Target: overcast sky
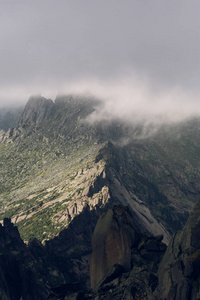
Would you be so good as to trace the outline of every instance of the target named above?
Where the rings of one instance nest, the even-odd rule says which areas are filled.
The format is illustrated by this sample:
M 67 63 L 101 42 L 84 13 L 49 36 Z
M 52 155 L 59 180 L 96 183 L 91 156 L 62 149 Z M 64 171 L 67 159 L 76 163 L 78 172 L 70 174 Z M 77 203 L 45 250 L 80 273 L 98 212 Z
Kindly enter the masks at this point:
M 118 101 L 123 100 L 126 105 L 141 103 L 148 113 L 153 101 L 160 104 L 165 109 L 175 103 L 174 110 L 180 106 L 184 106 L 185 111 L 192 110 L 191 103 L 195 111 L 200 108 L 199 104 L 200 86 L 200 0 L 186 0 L 179 1 L 145 0 L 36 0 L 32 1 L 26 0 L 0 0 L 0 106 L 12 102 L 26 101 L 31 94 L 41 94 L 46 97 L 55 98 L 58 93 L 71 92 L 90 92 L 98 96 Z

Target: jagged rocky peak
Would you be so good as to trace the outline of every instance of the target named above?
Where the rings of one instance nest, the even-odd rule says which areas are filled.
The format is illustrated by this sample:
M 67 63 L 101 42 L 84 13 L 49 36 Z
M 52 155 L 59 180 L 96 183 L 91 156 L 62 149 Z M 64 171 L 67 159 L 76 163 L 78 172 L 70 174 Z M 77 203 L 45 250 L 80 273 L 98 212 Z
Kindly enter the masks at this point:
M 40 123 L 40 122 L 51 118 L 52 121 L 65 121 L 66 118 L 70 119 L 79 117 L 83 118 L 90 114 L 90 113 L 94 111 L 94 106 L 98 105 L 101 102 L 93 97 L 79 96 L 67 95 L 57 96 L 54 103 L 52 99 L 47 99 L 41 96 L 31 96 L 28 101 L 26 105 L 19 121 L 19 125 L 32 125 Z
M 54 105 L 54 103 L 51 99 L 47 99 L 43 97 L 39 96 L 31 96 L 28 101 L 26 105 L 19 121 L 19 125 L 30 124 L 35 124 L 39 123 L 48 116 L 50 112 Z

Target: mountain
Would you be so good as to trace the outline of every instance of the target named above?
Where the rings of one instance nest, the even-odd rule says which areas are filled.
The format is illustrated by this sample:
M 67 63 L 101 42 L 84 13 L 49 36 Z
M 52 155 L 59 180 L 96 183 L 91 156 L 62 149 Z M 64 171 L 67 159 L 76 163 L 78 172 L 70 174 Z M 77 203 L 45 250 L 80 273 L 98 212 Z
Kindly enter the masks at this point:
M 199 214 L 200 162 L 200 119 L 194 118 L 183 122 L 159 126 L 131 123 L 118 119 L 104 119 L 97 117 L 104 105 L 99 99 L 90 97 L 60 96 L 54 101 L 40 97 L 30 97 L 16 126 L 0 134 L 0 217 L 3 225 L 0 225 L 0 299 L 7 300 L 48 299 L 52 300 L 87 299 L 135 299 L 156 300 L 160 299 L 197 300 L 199 296 Z
M 60 96 L 54 101 L 40 97 L 31 97 L 27 103 L 16 127 L 1 135 L 0 154 L 1 159 L 0 178 L 1 182 L 0 211 L 0 218 L 9 217 L 18 227 L 23 239 L 37 238 L 41 241 L 52 238 L 69 225 L 75 216 L 83 211 L 84 207 L 88 206 L 92 209 L 98 207 L 102 210 L 114 204 L 121 204 L 129 206 L 137 224 L 144 232 L 149 232 L 155 235 L 163 234 L 165 243 L 169 243 L 170 235 L 184 225 L 191 209 L 199 194 L 200 181 L 199 168 L 200 119 L 192 119 L 181 123 L 162 126 L 145 135 L 146 128 L 143 124 L 133 125 L 121 120 L 102 120 L 94 118 L 103 105 L 101 101 L 95 98 L 72 96 Z
M 0 131 L 2 130 L 6 131 L 10 128 L 12 128 L 16 126 L 23 111 L 23 106 L 19 105 L 21 106 L 11 107 L 1 107 L 0 110 Z

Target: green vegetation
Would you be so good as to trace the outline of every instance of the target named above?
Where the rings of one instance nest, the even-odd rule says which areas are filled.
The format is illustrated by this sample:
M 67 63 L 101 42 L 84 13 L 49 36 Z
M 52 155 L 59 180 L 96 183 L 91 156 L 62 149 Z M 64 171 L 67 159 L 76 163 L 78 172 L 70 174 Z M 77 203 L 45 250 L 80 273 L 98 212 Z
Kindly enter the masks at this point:
M 53 110 L 43 112 L 43 118 L 33 121 L 29 112 L 20 121 L 18 127 L 14 129 L 11 137 L 5 136 L 0 143 L 0 221 L 5 217 L 9 217 L 18 224 L 21 235 L 26 240 L 33 237 L 43 240 L 51 237 L 67 226 L 70 219 L 66 216 L 69 210 L 73 217 L 77 206 L 81 210 L 86 202 L 92 207 L 92 197 L 86 196 L 90 187 L 97 193 L 99 200 L 104 199 L 101 190 L 96 183 L 98 177 L 104 169 L 104 162 L 99 162 L 103 157 L 107 162 L 106 171 L 110 168 L 115 169 L 116 177 L 132 196 L 144 202 L 150 209 L 153 215 L 164 225 L 168 223 L 170 218 L 172 226 L 178 226 L 178 219 L 186 219 L 186 213 L 190 210 L 192 203 L 196 200 L 200 187 L 200 177 L 199 173 L 200 163 L 200 137 L 198 120 L 182 124 L 172 125 L 161 128 L 150 138 L 135 138 L 134 130 L 127 127 L 127 124 L 120 123 L 120 127 L 116 130 L 117 121 L 106 124 L 99 122 L 90 125 L 85 119 L 94 109 L 90 101 L 63 101 L 57 101 Z M 115 151 L 105 147 L 107 140 L 113 141 Z M 126 139 L 130 142 L 124 145 L 122 141 Z M 101 178 L 101 186 L 105 180 Z M 110 179 L 106 179 L 108 185 Z M 38 116 L 42 113 L 38 111 Z
M 55 201 L 65 193 L 75 193 L 79 194 L 83 191 L 84 187 L 80 187 L 81 181 L 76 182 L 76 176 L 71 174 L 77 174 L 81 168 L 80 176 L 83 176 L 83 168 L 92 164 L 98 149 L 92 145 L 86 145 L 76 152 L 72 150 L 72 154 L 67 157 L 61 158 L 57 158 L 55 162 L 52 151 L 42 152 L 43 148 L 42 143 L 40 149 L 30 150 L 25 146 L 23 151 L 20 145 L 13 144 L 1 144 L 0 154 L 2 158 L 1 162 L 3 167 L 1 169 L 2 182 L 1 189 L 1 203 L 0 219 L 7 217 L 14 218 L 12 217 L 17 216 L 26 218 L 19 222 L 17 220 L 20 232 L 25 240 L 35 237 L 42 239 L 51 237 L 59 232 L 66 225 L 54 223 L 53 216 L 60 210 L 64 211 L 64 207 L 61 202 L 48 206 L 44 210 L 45 204 Z M 84 183 L 87 184 L 87 179 L 83 178 Z M 27 219 L 30 214 L 34 215 Z M 70 198 L 66 201 L 70 201 Z
M 12 137 L 0 143 L 0 220 L 6 217 L 9 217 L 18 224 L 20 232 L 25 240 L 35 237 L 41 240 L 51 237 L 56 234 L 63 228 L 67 226 L 67 222 L 55 222 L 54 217 L 59 212 L 65 211 L 69 202 L 73 201 L 72 194 L 80 195 L 84 188 L 76 174 L 82 175 L 85 185 L 88 179 L 83 176 L 83 169 L 90 169 L 101 145 L 94 142 L 90 137 L 92 133 L 86 122 L 77 124 L 76 118 L 73 118 L 64 126 L 59 127 L 59 123 L 64 121 L 66 115 L 75 114 L 76 110 L 73 105 L 63 109 L 62 105 L 60 105 L 60 118 L 58 122 L 56 113 L 54 119 L 44 120 L 38 127 L 33 124 L 22 124 L 19 131 L 15 130 Z M 91 108 L 89 106 L 82 109 L 82 116 L 86 115 Z
M 25 241 L 27 241 L 31 238 L 36 238 L 40 240 L 48 239 L 53 237 L 56 235 L 69 224 L 67 223 L 59 223 L 59 225 L 55 222 L 54 222 L 53 218 L 55 214 L 62 210 L 62 211 L 66 209 L 68 205 L 67 202 L 71 200 L 72 199 L 66 199 L 63 201 L 55 204 L 44 209 L 39 211 L 35 214 L 29 218 L 22 221 L 18 223 L 18 227 L 22 237 Z

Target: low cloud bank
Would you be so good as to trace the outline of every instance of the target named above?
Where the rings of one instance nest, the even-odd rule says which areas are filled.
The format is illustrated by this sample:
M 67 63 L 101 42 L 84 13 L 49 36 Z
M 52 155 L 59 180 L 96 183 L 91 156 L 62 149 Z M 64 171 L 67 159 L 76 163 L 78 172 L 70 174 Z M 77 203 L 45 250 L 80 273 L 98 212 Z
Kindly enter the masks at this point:
M 93 122 L 97 120 L 108 120 L 118 118 L 128 122 L 135 123 L 141 122 L 146 123 L 158 124 L 178 122 L 188 118 L 200 115 L 200 93 L 196 91 L 194 92 L 178 87 L 158 87 L 152 84 L 148 81 L 144 79 L 140 80 L 136 77 L 128 78 L 105 82 L 92 79 L 92 80 L 83 81 L 76 84 L 69 85 L 66 89 L 63 87 L 62 93 L 81 94 L 86 94 L 95 96 L 103 101 L 103 105 L 101 106 L 90 116 L 89 121 Z
M 55 99 L 57 94 L 69 94 L 94 96 L 103 101 L 103 105 L 96 109 L 98 110 L 90 116 L 89 121 L 92 122 L 100 120 L 108 120 L 117 118 L 129 122 L 135 123 L 140 122 L 158 124 L 178 122 L 193 116 L 199 116 L 200 112 L 200 93 L 187 90 L 181 87 L 174 87 L 158 86 L 149 82 L 148 80 L 139 78 L 135 76 L 130 76 L 130 77 L 104 81 L 92 78 L 93 79 L 82 80 L 78 82 L 55 84 L 34 88 L 30 86 L 25 88 L 14 87 L 11 89 L 6 89 L 0 91 L 0 99 L 5 99 L 0 102 L 0 107 L 15 103 L 25 103 L 31 94 L 40 94 L 47 98 Z

